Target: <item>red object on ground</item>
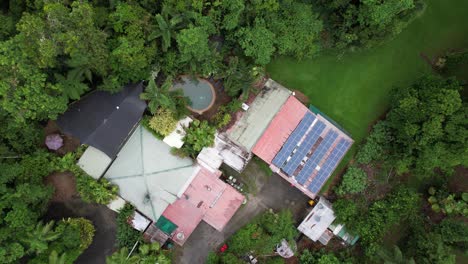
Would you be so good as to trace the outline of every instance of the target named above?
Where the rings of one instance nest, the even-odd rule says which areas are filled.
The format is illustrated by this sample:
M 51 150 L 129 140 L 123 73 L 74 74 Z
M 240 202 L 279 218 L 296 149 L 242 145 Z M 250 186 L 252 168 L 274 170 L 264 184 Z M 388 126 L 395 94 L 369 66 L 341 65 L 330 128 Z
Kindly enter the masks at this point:
M 291 95 L 281 108 L 254 147 L 252 152 L 256 155 L 269 164 L 279 151 L 289 136 L 294 130 L 302 119 L 308 110 L 298 99 Z
M 220 252 L 225 252 L 228 248 L 227 244 L 225 244 L 220 248 Z

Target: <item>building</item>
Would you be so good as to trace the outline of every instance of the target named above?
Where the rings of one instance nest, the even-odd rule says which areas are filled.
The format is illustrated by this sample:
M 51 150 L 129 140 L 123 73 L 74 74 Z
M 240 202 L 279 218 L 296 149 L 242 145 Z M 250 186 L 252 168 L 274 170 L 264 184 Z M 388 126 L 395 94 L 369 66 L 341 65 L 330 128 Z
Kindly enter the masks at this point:
M 315 242 L 318 241 L 324 245 L 327 245 L 330 240 L 333 236 L 333 233 L 328 229 L 335 219 L 336 218 L 330 203 L 325 199 L 321 197 L 318 202 L 312 210 L 306 217 L 298 227 L 298 230 Z
M 197 173 L 197 167 L 191 158 L 181 158 L 171 154 L 171 148 L 162 141 L 156 138 L 143 126 L 139 125 L 118 154 L 116 158 L 104 175 L 105 178 L 119 187 L 119 193 L 121 197 L 132 204 L 142 213 L 153 221 L 157 221 L 167 207 L 181 197 L 184 192 Z
M 360 237 L 358 236 L 353 236 L 345 229 L 344 225 L 339 224 L 335 222 L 335 218 L 334 212 L 330 203 L 324 198 L 320 197 L 319 201 L 298 227 L 298 230 L 309 238 L 315 242 L 317 241 L 326 246 L 333 236 L 336 236 L 340 238 L 346 243 L 350 245 L 354 245 Z
M 196 161 L 189 158 L 182 158 L 171 154 L 171 146 L 179 148 L 183 145 L 183 129 L 192 121 L 189 117 L 181 120 L 174 131 L 162 141 L 155 137 L 139 123 L 147 104 L 138 98 L 143 88 L 142 84 L 126 86 L 121 92 L 114 94 L 101 91 L 94 91 L 75 103 L 59 118 L 57 122 L 62 131 L 80 139 L 81 143 L 89 145 L 77 164 L 91 176 L 97 180 L 103 177 L 119 187 L 119 197 L 108 205 L 112 210 L 118 211 L 127 202 L 131 203 L 137 210 L 128 223 L 136 229 L 145 233 L 145 237 L 149 240 L 163 243 L 170 239 L 182 246 L 199 223 L 205 221 L 219 231 L 223 229 L 244 201 L 243 195 L 218 177 L 222 174 L 218 169 L 224 159 L 237 162 L 236 157 L 227 156 L 221 143 L 210 149 L 218 154 L 222 161 L 214 164 L 215 156 L 208 151 Z M 245 166 L 242 162 L 237 166 Z
M 321 188 L 333 172 L 354 141 L 330 119 L 318 111 L 313 112 L 296 99 L 292 92 L 270 79 L 265 83 L 265 87 L 250 105 L 247 111 L 241 113 L 233 127 L 226 132 L 228 138 L 244 148 L 244 150 L 257 156 L 269 164 L 271 169 L 311 198 L 315 198 Z
M 234 214 L 240 207 L 244 201 L 244 196 L 231 186 L 219 179 L 221 172 L 217 171 L 213 172 L 206 168 L 199 166 L 199 170 L 197 174 L 183 194 L 181 198 L 167 207 L 163 214 L 165 218 L 176 226 L 176 227 L 170 235 L 173 241 L 182 246 L 201 221 L 203 221 L 207 223 L 218 231 L 222 231 Z

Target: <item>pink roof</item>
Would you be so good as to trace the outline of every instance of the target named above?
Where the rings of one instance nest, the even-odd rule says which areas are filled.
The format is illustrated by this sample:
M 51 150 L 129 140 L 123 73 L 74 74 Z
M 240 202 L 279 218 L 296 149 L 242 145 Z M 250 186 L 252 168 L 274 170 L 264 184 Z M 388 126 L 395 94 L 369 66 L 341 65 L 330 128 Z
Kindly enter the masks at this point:
M 253 153 L 269 164 L 279 151 L 289 136 L 297 126 L 304 116 L 308 109 L 292 95 L 291 95 L 276 115 L 262 136 L 255 145 L 252 151 Z
M 232 217 L 242 204 L 244 197 L 235 189 L 225 183 L 226 187 L 222 194 L 212 208 L 209 210 L 207 212 L 203 219 L 206 222 L 219 231 L 223 230 L 226 225 Z
M 242 204 L 244 197 L 236 190 L 218 178 L 219 171 L 212 172 L 202 167 L 200 170 L 182 196 L 182 197 L 168 207 L 162 214 L 178 227 L 173 236 L 173 240 L 182 246 L 199 223 L 203 220 L 218 230 L 222 230 Z M 178 232 L 184 234 L 183 238 L 177 236 Z
M 164 218 L 165 217 L 178 226 L 178 227 L 173 235 L 173 240 L 182 246 L 184 243 L 195 229 L 201 221 L 203 217 L 203 212 L 191 204 L 186 200 L 182 198 L 167 207 L 163 214 Z M 182 239 L 178 239 L 177 236 L 180 232 L 183 235 Z

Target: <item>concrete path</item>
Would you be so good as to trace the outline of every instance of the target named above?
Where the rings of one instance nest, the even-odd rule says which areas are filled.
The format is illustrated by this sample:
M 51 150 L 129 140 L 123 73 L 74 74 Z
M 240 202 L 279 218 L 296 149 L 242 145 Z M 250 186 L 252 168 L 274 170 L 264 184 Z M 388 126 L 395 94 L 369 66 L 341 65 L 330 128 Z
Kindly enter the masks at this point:
M 242 207 L 234 216 L 223 231 L 219 232 L 207 224 L 203 222 L 197 227 L 183 247 L 176 247 L 174 250 L 174 259 L 176 264 L 200 264 L 204 263 L 210 251 L 216 251 L 220 246 L 226 240 L 239 229 L 250 221 L 256 216 L 265 210 L 271 208 L 276 211 L 284 209 L 289 209 L 293 212 L 296 222 L 302 220 L 306 213 L 308 197 L 277 175 L 276 174 L 269 177 L 260 177 L 256 174 L 251 176 L 257 180 L 257 186 L 260 185 L 260 189 L 256 196 L 250 196 L 247 204 Z M 262 173 L 256 169 L 249 171 L 246 168 L 247 173 Z M 259 178 L 264 180 L 259 182 Z

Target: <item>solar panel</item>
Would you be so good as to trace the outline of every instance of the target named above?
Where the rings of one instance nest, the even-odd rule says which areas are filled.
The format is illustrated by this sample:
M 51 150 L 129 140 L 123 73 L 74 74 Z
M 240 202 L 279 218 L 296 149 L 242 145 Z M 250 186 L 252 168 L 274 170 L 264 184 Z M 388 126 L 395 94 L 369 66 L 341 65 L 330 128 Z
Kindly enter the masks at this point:
M 317 121 L 316 123 L 305 139 L 291 158 L 284 167 L 283 171 L 289 175 L 292 175 L 299 165 L 304 158 L 316 142 L 320 135 L 323 131 L 326 125 L 321 121 Z
M 344 155 L 348 149 L 351 143 L 345 139 L 341 139 L 335 148 L 334 148 L 316 176 L 308 186 L 308 190 L 313 193 L 317 193 L 331 174 L 336 167 L 338 163 Z
M 327 133 L 327 134 L 324 139 L 317 148 L 299 173 L 296 179 L 300 184 L 304 184 L 319 163 L 330 147 L 336 139 L 338 135 L 337 131 L 331 130 Z
M 277 154 L 272 161 L 272 164 L 280 168 L 282 167 L 287 159 L 293 151 L 300 140 L 307 131 L 310 126 L 315 119 L 315 117 L 311 112 L 307 112 L 299 124 L 291 134 L 288 138 L 285 143 Z

